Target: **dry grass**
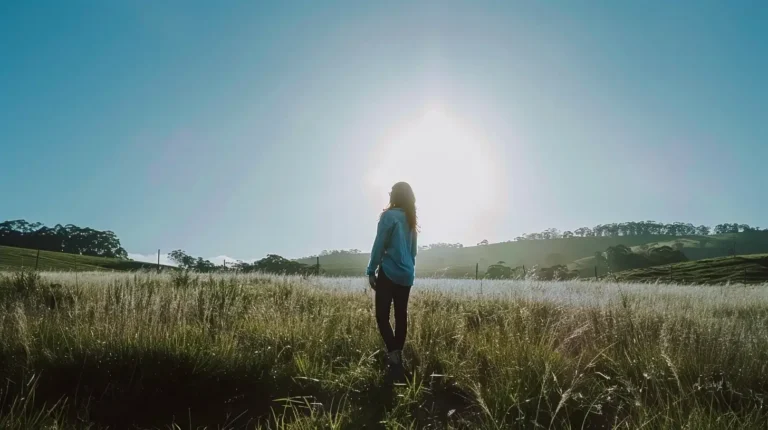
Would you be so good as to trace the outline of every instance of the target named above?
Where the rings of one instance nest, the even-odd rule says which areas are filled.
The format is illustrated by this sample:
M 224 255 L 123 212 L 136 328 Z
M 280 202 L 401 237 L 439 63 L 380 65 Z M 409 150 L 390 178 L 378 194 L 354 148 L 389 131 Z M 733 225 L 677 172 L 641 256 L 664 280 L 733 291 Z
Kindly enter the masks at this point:
M 485 281 L 482 286 L 473 281 L 418 280 L 413 294 L 406 360 L 414 376 L 408 385 L 393 387 L 384 380 L 381 347 L 372 314 L 372 298 L 362 278 L 298 278 L 261 275 L 172 275 L 91 273 L 44 273 L 40 276 L 0 273 L 0 375 L 6 383 L 0 388 L 0 428 L 205 428 L 615 428 L 762 428 L 768 416 L 763 405 L 768 389 L 768 290 L 764 287 L 710 287 L 569 282 L 558 283 Z

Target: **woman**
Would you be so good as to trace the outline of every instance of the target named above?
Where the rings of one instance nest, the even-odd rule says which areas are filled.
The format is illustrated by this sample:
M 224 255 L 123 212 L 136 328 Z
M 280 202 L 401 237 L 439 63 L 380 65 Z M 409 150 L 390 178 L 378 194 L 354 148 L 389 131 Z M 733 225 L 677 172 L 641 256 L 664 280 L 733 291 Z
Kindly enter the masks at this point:
M 417 219 L 414 192 L 407 182 L 398 182 L 391 189 L 389 206 L 381 213 L 367 271 L 371 288 L 375 291 L 375 309 L 377 325 L 388 352 L 388 363 L 391 369 L 399 374 L 403 371 L 402 360 L 402 350 L 405 343 L 407 331 L 407 310 L 409 295 L 415 276 L 415 259 L 417 252 Z M 394 334 L 390 323 L 390 309 L 394 301 L 395 327 Z

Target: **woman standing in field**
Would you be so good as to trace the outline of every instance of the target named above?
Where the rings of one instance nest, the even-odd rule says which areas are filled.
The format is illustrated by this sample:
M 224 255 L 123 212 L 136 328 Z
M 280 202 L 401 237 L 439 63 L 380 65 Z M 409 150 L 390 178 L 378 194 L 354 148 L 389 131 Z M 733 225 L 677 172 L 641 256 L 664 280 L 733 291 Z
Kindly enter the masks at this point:
M 415 259 L 417 252 L 417 219 L 414 192 L 407 182 L 398 182 L 391 189 L 389 206 L 383 211 L 380 217 L 367 271 L 370 286 L 375 292 L 375 311 L 377 324 L 388 353 L 388 363 L 396 378 L 401 379 L 403 374 L 402 354 L 407 332 L 407 309 L 409 296 L 415 275 Z M 395 326 L 394 333 L 390 324 L 390 309 L 394 301 Z

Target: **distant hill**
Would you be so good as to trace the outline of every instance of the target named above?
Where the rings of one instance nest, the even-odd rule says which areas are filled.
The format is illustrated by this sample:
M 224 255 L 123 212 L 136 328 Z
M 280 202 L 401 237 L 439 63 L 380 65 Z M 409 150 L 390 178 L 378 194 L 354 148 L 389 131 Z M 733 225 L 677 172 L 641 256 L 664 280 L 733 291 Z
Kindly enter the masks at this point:
M 120 259 L 88 256 L 46 251 L 40 251 L 39 270 L 60 271 L 69 271 L 73 270 L 84 271 L 113 270 L 121 271 L 156 268 L 157 264 Z M 34 268 L 37 250 L 4 246 L 0 246 L 0 270 L 17 270 L 21 268 Z
M 680 236 L 668 238 L 662 238 L 658 236 L 651 236 L 652 241 L 638 245 L 623 244 L 630 247 L 634 252 L 645 251 L 649 249 L 664 246 L 668 246 L 674 249 L 679 249 L 689 260 L 697 260 L 744 254 L 753 254 L 768 253 L 768 231 L 756 231 L 754 232 L 730 233 L 715 235 L 708 235 Z M 602 272 L 607 270 L 594 258 L 594 254 L 574 261 L 568 265 L 570 269 L 578 271 L 582 276 L 589 276 L 594 272 L 594 268 L 598 265 L 598 271 Z
M 616 273 L 613 277 L 618 281 L 643 282 L 667 282 L 685 284 L 724 284 L 728 283 L 735 284 L 757 284 L 768 283 L 768 254 L 752 254 L 699 260 L 640 269 L 629 270 Z
M 609 246 L 624 245 L 634 249 L 647 248 L 668 245 L 680 249 L 691 260 L 731 255 L 735 253 L 742 254 L 768 253 L 768 232 L 760 231 L 701 236 L 645 235 L 640 236 L 580 237 L 534 240 L 526 240 L 460 248 L 427 250 L 420 252 L 417 261 L 417 277 L 474 277 L 476 263 L 482 276 L 489 266 L 503 260 L 510 267 L 538 265 L 547 267 L 563 263 L 584 276 L 592 276 L 595 265 L 594 253 L 605 251 Z M 332 276 L 358 276 L 363 274 L 369 259 L 369 253 L 320 256 L 320 264 L 325 273 Z M 317 261 L 314 257 L 297 260 L 305 264 L 314 265 Z

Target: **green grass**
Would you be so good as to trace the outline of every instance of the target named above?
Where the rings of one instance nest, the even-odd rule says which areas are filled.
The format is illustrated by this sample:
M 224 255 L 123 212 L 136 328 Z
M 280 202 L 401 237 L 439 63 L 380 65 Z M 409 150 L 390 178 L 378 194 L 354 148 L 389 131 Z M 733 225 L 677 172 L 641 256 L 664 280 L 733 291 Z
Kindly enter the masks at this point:
M 429 250 L 419 252 L 416 276 L 432 277 L 475 278 L 475 265 L 479 264 L 480 274 L 484 273 L 489 265 L 502 261 L 513 267 L 524 265 L 528 267 L 535 265 L 549 267 L 555 264 L 567 264 L 570 269 L 577 270 L 584 276 L 589 277 L 593 275 L 595 264 L 594 253 L 605 251 L 608 247 L 621 244 L 637 250 L 643 247 L 655 247 L 665 245 L 674 246 L 679 243 L 687 257 L 692 260 L 730 255 L 735 245 L 737 254 L 768 253 L 768 232 L 756 232 L 705 236 L 642 236 L 596 237 L 525 241 L 490 244 L 486 246 L 475 246 L 458 249 Z M 320 256 L 320 264 L 326 274 L 334 276 L 359 276 L 363 274 L 368 263 L 369 254 Z M 313 258 L 298 260 L 305 264 L 314 265 L 317 261 Z
M 84 271 L 115 270 L 120 271 L 157 268 L 156 264 L 111 258 L 96 257 L 70 254 L 61 252 L 41 251 L 38 266 L 38 270 L 55 271 Z M 19 270 L 23 268 L 32 269 L 36 267 L 37 250 L 4 246 L 0 246 L 0 270 Z
M 759 284 L 768 282 L 768 254 L 753 254 L 700 260 L 661 266 L 623 271 L 616 274 L 615 278 L 622 281 L 639 282 L 654 282 L 659 280 L 667 282 L 702 284 Z
M 393 386 L 385 381 L 381 345 L 372 314 L 372 299 L 363 279 L 300 278 L 254 275 L 193 275 L 100 273 L 0 274 L 0 381 L 0 428 L 260 428 L 264 429 L 457 428 L 633 428 L 666 429 L 764 428 L 768 413 L 763 405 L 768 391 L 768 291 L 763 287 L 732 288 L 574 282 L 544 283 L 530 281 L 484 282 L 485 294 L 457 291 L 479 286 L 471 281 L 418 280 L 412 296 L 406 362 L 413 376 L 409 385 Z

